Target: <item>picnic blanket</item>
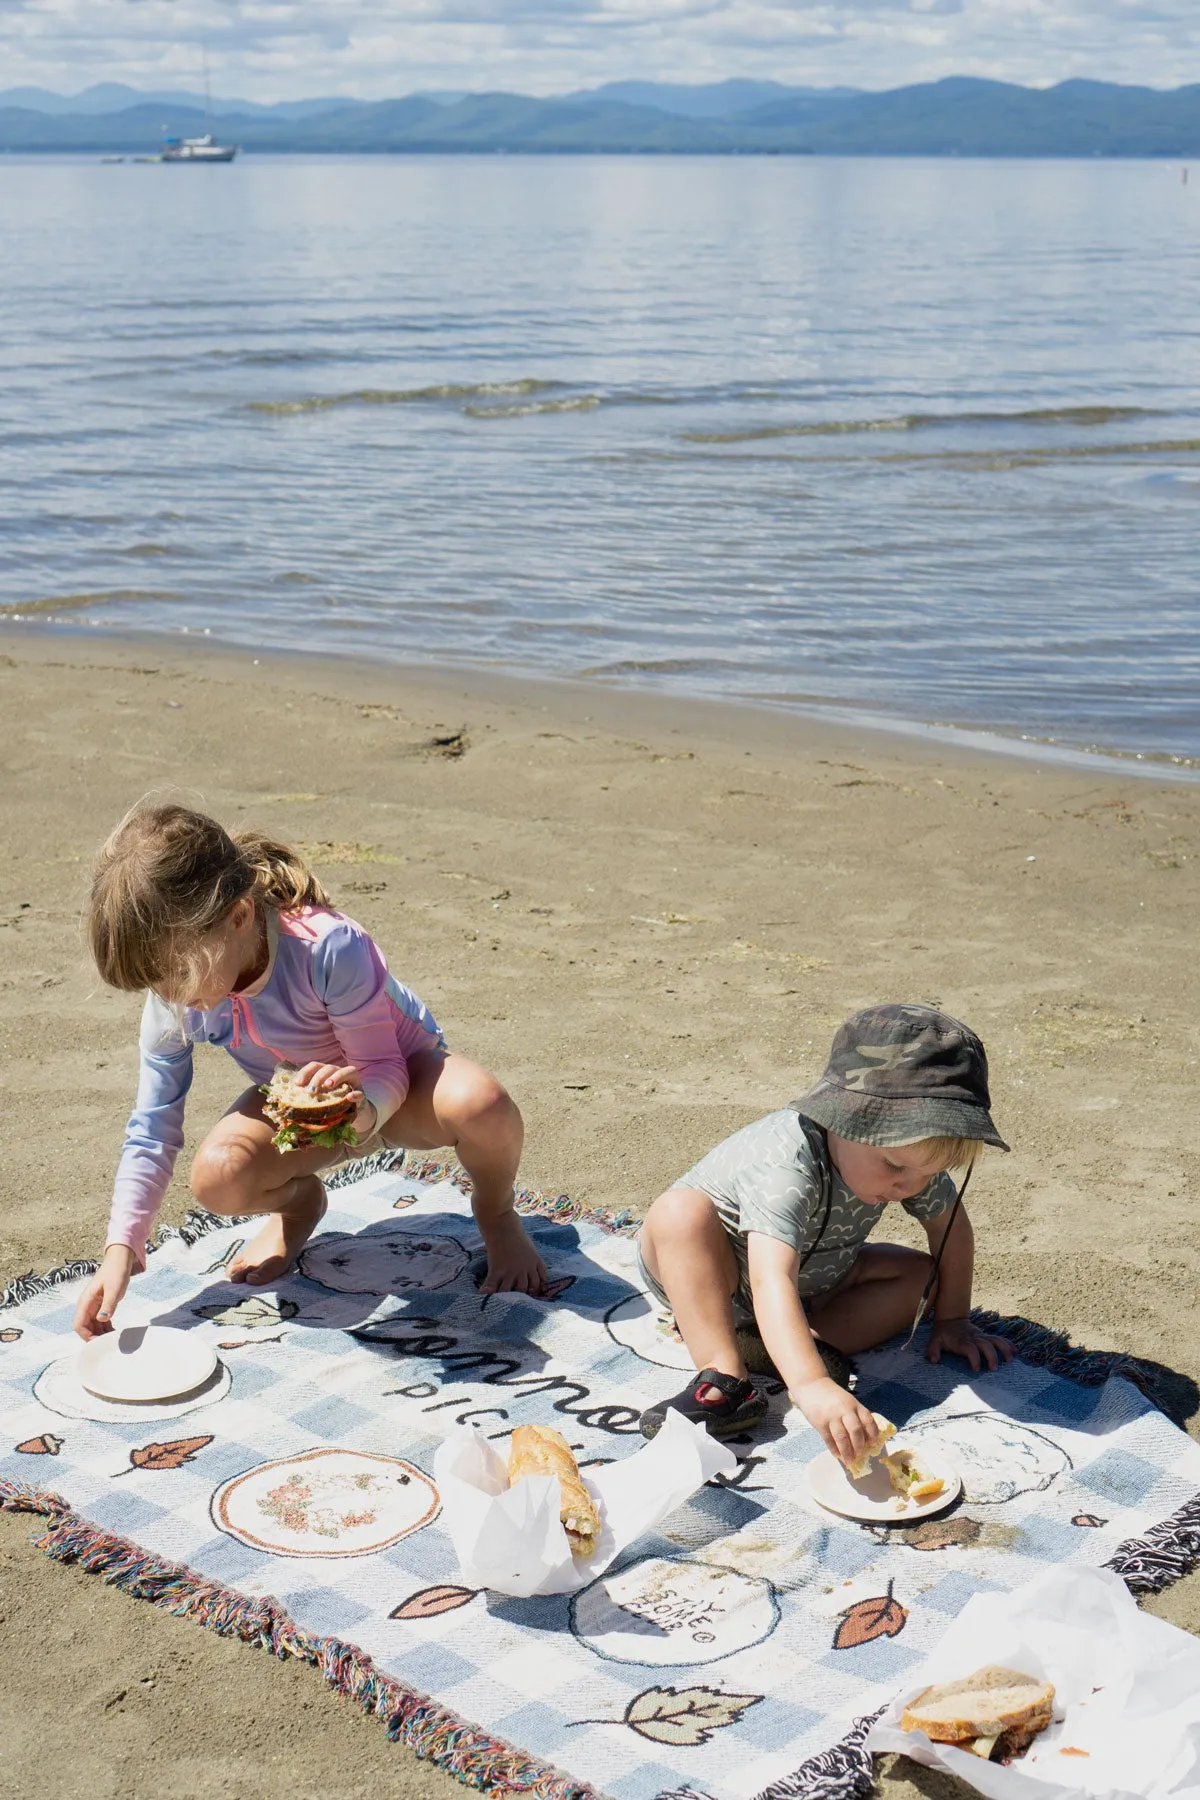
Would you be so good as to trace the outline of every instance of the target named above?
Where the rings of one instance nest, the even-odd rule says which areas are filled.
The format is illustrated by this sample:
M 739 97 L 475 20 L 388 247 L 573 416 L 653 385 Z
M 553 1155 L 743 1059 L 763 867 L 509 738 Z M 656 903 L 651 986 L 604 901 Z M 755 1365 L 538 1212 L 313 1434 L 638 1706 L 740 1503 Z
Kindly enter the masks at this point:
M 803 1474 L 821 1441 L 780 1392 L 764 1429 L 737 1445 L 738 1471 L 715 1479 L 579 1594 L 518 1601 L 465 1586 L 439 1519 L 433 1456 L 448 1429 L 470 1423 L 499 1441 L 520 1421 L 552 1422 L 568 1436 L 584 1469 L 636 1451 L 641 1409 L 680 1387 L 687 1353 L 637 1280 L 631 1223 L 591 1218 L 569 1202 L 525 1193 L 523 1209 L 553 1278 L 546 1298 L 479 1295 L 480 1248 L 466 1197 L 443 1164 L 352 1166 L 293 1275 L 265 1291 L 229 1284 L 225 1265 L 255 1226 L 197 1216 L 183 1232 L 168 1232 L 124 1306 L 121 1323 L 156 1322 L 199 1331 L 219 1347 L 219 1371 L 203 1391 L 175 1404 L 132 1408 L 87 1395 L 75 1370 L 71 1319 L 83 1264 L 12 1284 L 0 1312 L 0 1504 L 43 1512 L 42 1547 L 216 1628 L 319 1663 L 328 1679 L 384 1718 L 391 1734 L 474 1785 L 567 1800 L 831 1799 L 869 1787 L 866 1726 L 973 1593 L 1013 1588 L 1055 1563 L 1107 1564 L 1139 1589 L 1163 1586 L 1200 1559 L 1200 1449 L 1130 1383 L 1036 1327 L 1019 1327 L 1023 1360 L 983 1378 L 893 1346 L 860 1358 L 859 1392 L 866 1403 L 952 1458 L 964 1477 L 964 1498 L 949 1514 L 914 1525 L 864 1527 L 822 1512 L 808 1497 Z

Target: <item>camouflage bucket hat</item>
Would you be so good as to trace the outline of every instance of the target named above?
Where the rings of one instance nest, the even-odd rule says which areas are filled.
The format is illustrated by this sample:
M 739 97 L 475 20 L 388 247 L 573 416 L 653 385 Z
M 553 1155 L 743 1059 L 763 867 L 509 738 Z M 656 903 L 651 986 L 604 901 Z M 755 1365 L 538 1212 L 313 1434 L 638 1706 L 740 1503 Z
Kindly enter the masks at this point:
M 859 1011 L 838 1029 L 826 1069 L 817 1084 L 795 1104 L 800 1112 L 840 1136 L 884 1149 L 939 1136 L 977 1139 L 1008 1151 L 991 1117 L 986 1053 L 979 1038 L 961 1022 L 933 1007 L 906 1004 L 885 1004 Z

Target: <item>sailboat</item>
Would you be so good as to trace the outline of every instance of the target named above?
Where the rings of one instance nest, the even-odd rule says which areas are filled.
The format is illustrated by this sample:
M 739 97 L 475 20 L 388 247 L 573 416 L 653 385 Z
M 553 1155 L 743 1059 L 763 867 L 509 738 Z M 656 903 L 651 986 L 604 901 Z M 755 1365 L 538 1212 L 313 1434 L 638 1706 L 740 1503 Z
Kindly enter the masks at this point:
M 160 156 L 162 162 L 173 162 L 231 163 L 234 159 L 239 147 L 217 144 L 210 129 L 204 135 L 191 138 L 166 137 Z M 204 55 L 205 123 L 208 128 L 211 103 L 208 59 L 206 49 Z

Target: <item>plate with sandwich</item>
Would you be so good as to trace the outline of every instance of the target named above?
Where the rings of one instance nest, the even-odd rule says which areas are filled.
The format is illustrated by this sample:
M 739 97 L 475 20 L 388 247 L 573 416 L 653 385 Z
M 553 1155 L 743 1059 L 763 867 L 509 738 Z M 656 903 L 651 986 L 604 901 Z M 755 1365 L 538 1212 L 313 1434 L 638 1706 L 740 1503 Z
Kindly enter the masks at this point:
M 938 1457 L 893 1443 L 897 1428 L 880 1414 L 874 1414 L 877 1433 L 853 1465 L 847 1466 L 827 1450 L 809 1463 L 805 1476 L 811 1497 L 827 1510 L 865 1522 L 892 1523 L 919 1519 L 942 1511 L 960 1495 L 963 1483 L 955 1471 Z
M 332 1148 L 343 1142 L 354 1142 L 356 1137 L 355 1121 L 360 1096 L 357 1090 L 345 1084 L 323 1089 L 318 1093 L 298 1082 L 298 1069 L 280 1064 L 263 1092 L 263 1114 L 277 1129 L 272 1141 L 274 1147 L 283 1152 L 312 1147 Z

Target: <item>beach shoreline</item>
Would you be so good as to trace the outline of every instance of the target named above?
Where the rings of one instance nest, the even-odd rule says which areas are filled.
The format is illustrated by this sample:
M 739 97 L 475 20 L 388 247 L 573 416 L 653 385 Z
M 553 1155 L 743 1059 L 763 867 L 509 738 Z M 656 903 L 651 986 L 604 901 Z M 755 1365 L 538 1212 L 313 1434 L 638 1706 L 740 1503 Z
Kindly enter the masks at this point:
M 1078 766 L 767 709 L 446 666 L 433 670 L 237 650 L 192 639 L 98 637 L 0 627 L 0 705 L 6 854 L 0 880 L 0 1072 L 12 1121 L 0 1183 L 0 1270 L 5 1278 L 99 1252 L 121 1132 L 134 1094 L 138 997 L 104 993 L 86 962 L 78 924 L 92 853 L 124 809 L 148 790 L 170 788 L 233 823 L 257 823 L 305 849 L 336 898 L 379 938 L 397 975 L 428 1001 L 453 1045 L 497 1070 L 526 1114 L 525 1182 L 598 1207 L 639 1209 L 727 1131 L 791 1099 L 819 1073 L 835 1025 L 853 1008 L 880 999 L 933 999 L 973 1023 L 990 1050 L 995 1115 L 1013 1154 L 989 1154 L 971 1186 L 979 1253 L 975 1301 L 1052 1326 L 1091 1348 L 1131 1351 L 1198 1381 L 1200 981 L 1193 948 L 1200 875 L 1200 787 L 1137 767 Z M 9 1702 L 0 1795 L 174 1797 L 283 1796 L 329 1800 L 462 1793 L 324 1690 L 319 1679 L 135 1602 L 31 1550 L 28 1519 L 0 1515 L 0 1627 Z M 200 1056 L 188 1113 L 188 1150 L 241 1084 L 228 1059 Z M 1155 1600 L 1154 1610 L 1200 1632 L 1200 1575 Z M 903 1764 L 882 1782 L 889 1799 L 918 1792 Z M 163 1217 L 177 1223 L 188 1201 L 182 1164 Z M 104 1656 L 81 1670 L 79 1645 L 101 1641 Z
M 288 670 L 299 678 L 320 668 L 322 681 L 374 693 L 389 677 L 446 692 L 462 686 L 465 695 L 580 710 L 595 701 L 601 715 L 613 723 L 647 717 L 635 703 L 651 708 L 651 718 L 676 711 L 715 736 L 755 736 L 753 720 L 804 721 L 820 734 L 876 735 L 912 746 L 926 744 L 965 758 L 1012 758 L 1026 764 L 1166 782 L 1200 783 L 1200 759 L 1165 751 L 1124 751 L 1101 745 L 1075 744 L 999 728 L 893 715 L 847 701 L 786 700 L 766 695 L 715 697 L 638 681 L 541 672 L 466 660 L 374 660 L 361 653 L 330 654 L 323 650 L 290 650 L 268 644 L 248 646 L 198 633 L 173 633 L 55 624 L 0 609 L 0 655 L 9 643 L 76 643 L 123 646 L 126 653 L 160 653 L 174 649 L 189 657 L 226 659 Z M 763 744 L 780 741 L 772 729 L 763 733 Z

